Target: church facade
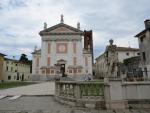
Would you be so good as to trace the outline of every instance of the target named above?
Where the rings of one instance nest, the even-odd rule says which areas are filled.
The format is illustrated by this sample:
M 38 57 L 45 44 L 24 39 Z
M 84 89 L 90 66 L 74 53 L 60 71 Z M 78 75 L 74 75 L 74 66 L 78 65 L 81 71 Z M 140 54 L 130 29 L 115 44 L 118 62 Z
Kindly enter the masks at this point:
M 53 26 L 48 28 L 46 22 L 44 25 L 44 30 L 40 31 L 39 36 L 40 34 L 42 43 L 41 48 L 42 49 L 37 50 L 36 48 L 32 54 L 33 56 L 32 69 L 32 73 L 33 79 L 38 80 L 48 80 L 54 77 L 59 76 L 67 76 L 77 80 L 82 79 L 87 75 L 92 75 L 92 68 L 93 48 L 92 35 L 92 31 L 84 31 L 80 30 L 80 25 L 78 22 L 77 27 L 78 28 L 75 28 L 66 24 L 64 24 L 63 16 L 61 16 L 61 20 L 59 24 Z M 84 41 L 86 44 L 84 43 L 84 48 L 82 44 L 82 42 L 84 36 Z M 88 34 L 91 33 L 91 36 Z

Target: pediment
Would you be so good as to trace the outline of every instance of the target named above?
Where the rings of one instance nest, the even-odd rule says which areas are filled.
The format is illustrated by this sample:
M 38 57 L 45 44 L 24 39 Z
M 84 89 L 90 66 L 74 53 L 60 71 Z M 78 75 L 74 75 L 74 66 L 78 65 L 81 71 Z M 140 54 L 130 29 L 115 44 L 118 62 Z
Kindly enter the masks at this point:
M 76 28 L 75 28 L 63 23 L 59 23 L 61 24 L 58 24 L 54 26 L 48 28 L 41 31 L 40 32 L 39 34 L 42 35 L 50 34 L 53 33 L 51 34 L 55 33 L 57 34 L 58 33 L 82 33 L 84 32 L 80 30 Z
M 72 30 L 65 27 L 59 27 L 51 31 L 48 31 L 54 33 L 61 32 L 76 32 Z

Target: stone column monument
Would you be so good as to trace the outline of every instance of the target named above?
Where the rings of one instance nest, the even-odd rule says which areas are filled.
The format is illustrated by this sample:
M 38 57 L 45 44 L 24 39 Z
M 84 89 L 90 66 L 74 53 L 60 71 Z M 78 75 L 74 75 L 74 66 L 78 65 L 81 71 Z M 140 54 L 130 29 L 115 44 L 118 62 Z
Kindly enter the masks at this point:
M 117 51 L 116 53 L 117 46 L 115 45 L 113 45 L 113 40 L 111 39 L 109 40 L 110 46 L 109 44 L 106 48 L 105 54 L 106 54 L 105 58 L 107 71 L 106 77 L 109 78 L 117 77 L 118 67 L 117 68 L 118 60 Z
M 110 45 L 109 45 L 106 47 L 105 56 L 106 67 L 107 71 L 106 75 L 104 79 L 105 85 L 105 90 L 104 90 L 106 106 L 109 109 L 118 109 L 127 108 L 126 102 L 123 98 L 122 89 L 122 81 L 120 77 L 119 78 L 117 74 L 118 72 L 118 63 L 117 46 L 115 45 L 113 45 L 113 40 L 111 40 L 113 39 L 109 40 Z

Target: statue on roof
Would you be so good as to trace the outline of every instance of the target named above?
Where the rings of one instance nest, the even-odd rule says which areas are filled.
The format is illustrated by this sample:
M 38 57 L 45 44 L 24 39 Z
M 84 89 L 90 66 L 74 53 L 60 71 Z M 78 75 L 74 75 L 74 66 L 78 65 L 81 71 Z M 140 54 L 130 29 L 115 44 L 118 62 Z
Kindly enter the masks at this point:
M 64 21 L 63 17 L 64 17 L 62 13 L 61 16 L 61 21 L 59 22 L 64 23 Z
M 44 22 L 44 29 L 47 29 L 47 24 L 48 23 Z

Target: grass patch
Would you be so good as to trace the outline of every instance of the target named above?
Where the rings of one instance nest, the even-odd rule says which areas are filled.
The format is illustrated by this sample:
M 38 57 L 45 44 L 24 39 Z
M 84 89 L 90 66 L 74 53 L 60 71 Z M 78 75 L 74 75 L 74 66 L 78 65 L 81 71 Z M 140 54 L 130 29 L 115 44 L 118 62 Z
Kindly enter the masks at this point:
M 2 82 L 4 83 L 0 83 L 0 89 L 6 89 L 15 87 L 24 86 L 34 84 L 36 83 L 30 82 Z
M 93 83 L 100 82 L 104 82 L 104 80 L 88 80 L 90 81 L 86 80 L 88 81 L 83 81 L 86 82 Z

